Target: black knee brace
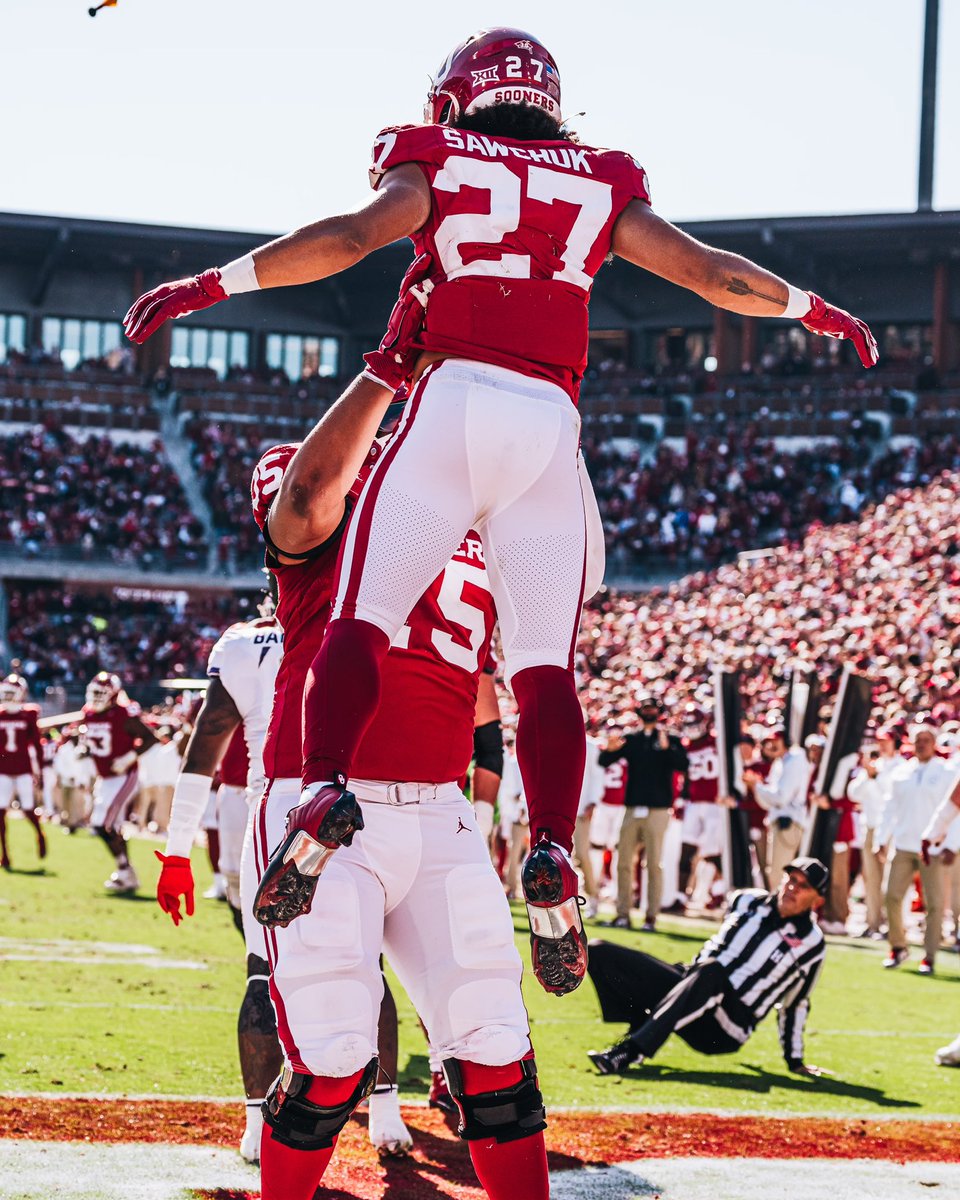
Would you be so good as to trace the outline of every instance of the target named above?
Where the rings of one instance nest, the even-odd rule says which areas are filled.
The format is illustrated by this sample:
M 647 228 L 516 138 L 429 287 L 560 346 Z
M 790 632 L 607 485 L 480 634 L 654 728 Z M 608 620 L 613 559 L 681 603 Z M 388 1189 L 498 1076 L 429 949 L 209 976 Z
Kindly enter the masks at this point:
M 536 1134 L 546 1128 L 545 1113 L 542 1095 L 537 1085 L 535 1059 L 522 1059 L 519 1064 L 523 1075 L 521 1081 L 507 1088 L 468 1096 L 464 1091 L 462 1070 L 457 1059 L 444 1060 L 442 1068 L 450 1092 L 462 1113 L 457 1135 L 464 1140 L 478 1140 L 492 1138 L 499 1143 L 511 1142 Z
M 504 756 L 501 724 L 497 719 L 475 728 L 474 733 L 474 757 L 476 766 L 487 770 L 502 777 Z
M 353 1093 L 344 1103 L 332 1106 L 320 1106 L 305 1098 L 304 1094 L 315 1076 L 296 1073 L 286 1067 L 271 1088 L 264 1102 L 262 1110 L 265 1122 L 271 1127 L 273 1139 L 294 1149 L 308 1151 L 330 1148 L 346 1124 L 357 1105 L 371 1093 L 374 1087 L 380 1062 L 375 1056 L 367 1066 Z

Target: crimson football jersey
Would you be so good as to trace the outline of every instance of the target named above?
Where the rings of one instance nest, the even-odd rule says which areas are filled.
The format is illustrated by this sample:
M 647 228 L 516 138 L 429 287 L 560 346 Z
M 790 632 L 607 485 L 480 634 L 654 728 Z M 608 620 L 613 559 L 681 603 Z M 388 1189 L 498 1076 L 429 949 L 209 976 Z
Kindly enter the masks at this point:
M 605 789 L 600 801 L 604 804 L 624 807 L 626 793 L 628 770 L 625 760 L 619 760 L 609 764 L 605 769 L 604 778 Z
M 409 782 L 447 782 L 465 775 L 472 757 L 477 683 L 487 657 L 496 617 L 479 538 L 473 531 L 466 536 L 450 564 L 418 601 L 383 663 L 380 707 L 357 752 L 353 773 L 356 778 Z M 302 707 L 307 672 L 321 644 L 330 613 L 339 537 L 333 538 L 318 556 L 301 564 L 280 565 L 268 559 L 278 582 L 277 616 L 284 630 L 284 655 L 278 672 L 273 712 L 264 748 L 266 778 L 295 778 L 301 775 L 303 754 Z
M 136 747 L 139 739 L 130 735 L 125 728 L 130 718 L 139 717 L 139 707 L 114 704 L 99 712 L 84 706 L 82 718 L 85 729 L 82 739 L 100 777 L 109 777 L 113 775 L 112 767 L 115 761 L 125 756 Z
M 219 765 L 218 771 L 221 783 L 230 786 L 245 788 L 248 780 L 249 760 L 243 724 L 235 730 Z
M 335 572 L 344 522 L 339 530 L 311 557 L 301 562 L 280 565 L 269 551 L 266 561 L 278 584 L 277 618 L 284 632 L 284 653 L 276 676 L 273 707 L 263 748 L 264 775 L 268 779 L 299 778 L 302 770 L 302 746 L 303 696 L 308 670 L 320 647 L 332 607 Z
M 715 738 L 708 735 L 693 739 L 687 746 L 688 765 L 687 782 L 685 797 L 694 803 L 714 803 L 718 800 L 719 756 Z
M 745 792 L 738 806 L 747 813 L 750 829 L 764 829 L 767 814 L 767 810 L 760 805 L 753 794 Z M 746 764 L 746 768 L 756 773 L 764 782 L 768 777 L 772 768 L 772 762 L 762 757 L 758 757 Z
M 381 701 L 376 714 L 359 747 L 351 772 L 355 778 L 410 782 L 441 783 L 463 778 L 473 757 L 474 720 L 479 677 L 487 661 L 496 618 L 495 606 L 485 569 L 480 536 L 470 530 L 445 569 L 420 598 L 391 646 L 383 667 Z
M 35 775 L 42 761 L 41 739 L 38 724 L 39 710 L 36 706 L 26 705 L 13 710 L 0 708 L 0 775 L 8 776 Z
M 559 384 L 576 400 L 588 350 L 588 303 L 594 279 L 609 252 L 614 224 L 631 200 L 650 201 L 645 171 L 627 153 L 583 146 L 562 140 L 531 142 L 492 137 L 440 125 L 388 127 L 376 138 L 369 176 L 376 189 L 386 171 L 403 163 L 417 163 L 431 188 L 431 211 L 427 222 L 412 238 L 418 256 L 426 255 L 430 262 L 424 323 L 417 345 L 428 351 L 495 364 Z

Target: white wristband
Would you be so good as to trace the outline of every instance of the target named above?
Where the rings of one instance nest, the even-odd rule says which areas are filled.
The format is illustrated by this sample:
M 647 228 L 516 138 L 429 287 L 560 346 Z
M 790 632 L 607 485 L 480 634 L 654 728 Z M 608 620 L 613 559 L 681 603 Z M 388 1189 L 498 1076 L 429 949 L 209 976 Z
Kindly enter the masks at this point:
M 811 302 L 809 293 L 794 287 L 788 284 L 788 300 L 782 315 L 787 318 L 796 319 L 801 319 L 807 316 L 811 308 Z
M 212 782 L 211 777 L 194 773 L 183 772 L 177 779 L 167 834 L 166 855 L 189 858 L 193 843 L 199 830 L 201 819 L 209 798 Z
M 219 269 L 221 285 L 228 296 L 261 289 L 257 279 L 252 252 L 244 256 L 227 264 Z

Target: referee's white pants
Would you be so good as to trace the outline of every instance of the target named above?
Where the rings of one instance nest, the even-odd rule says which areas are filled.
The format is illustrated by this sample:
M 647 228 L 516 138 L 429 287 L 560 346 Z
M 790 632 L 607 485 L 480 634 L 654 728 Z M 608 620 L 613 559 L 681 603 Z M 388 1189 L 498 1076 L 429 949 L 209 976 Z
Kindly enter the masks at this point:
M 378 1020 L 383 991 L 379 957 L 384 951 L 427 1028 L 430 1043 L 441 1059 L 453 1057 L 487 1065 L 508 1065 L 530 1050 L 529 1025 L 520 990 L 521 962 L 514 941 L 511 914 L 472 808 L 456 785 L 391 784 L 352 779 L 351 786 L 361 804 L 366 825 L 349 846 L 337 849 L 320 878 L 311 910 L 284 928 L 263 932 L 280 1037 L 288 1063 L 296 1071 L 341 1078 L 359 1070 L 376 1054 Z M 281 780 L 270 783 L 254 814 L 251 858 L 258 873 L 283 837 L 286 814 L 299 797 L 300 780 Z
M 603 578 L 603 533 L 588 477 L 578 464 L 580 416 L 560 386 L 500 367 L 452 358 L 428 370 L 414 389 L 396 434 L 370 476 L 352 516 L 342 547 L 333 619 L 357 617 L 379 627 L 392 641 L 421 595 L 445 567 L 470 528 L 482 539 L 485 564 L 498 613 L 507 680 L 520 669 L 547 665 L 570 668 L 583 595 L 592 595 Z

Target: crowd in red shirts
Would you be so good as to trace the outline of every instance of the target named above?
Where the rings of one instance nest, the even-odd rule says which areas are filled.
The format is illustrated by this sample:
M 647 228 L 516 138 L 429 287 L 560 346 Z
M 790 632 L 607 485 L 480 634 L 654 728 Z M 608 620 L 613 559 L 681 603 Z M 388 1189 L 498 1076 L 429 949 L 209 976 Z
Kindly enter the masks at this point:
M 167 460 L 159 440 L 150 445 L 119 443 L 103 435 L 80 441 L 53 425 L 0 436 L 0 542 L 14 545 L 21 553 L 50 556 L 48 552 L 74 546 L 94 559 L 108 553 L 113 560 L 148 569 L 173 564 L 206 566 L 206 549 L 204 529 L 191 510 L 179 478 Z

